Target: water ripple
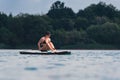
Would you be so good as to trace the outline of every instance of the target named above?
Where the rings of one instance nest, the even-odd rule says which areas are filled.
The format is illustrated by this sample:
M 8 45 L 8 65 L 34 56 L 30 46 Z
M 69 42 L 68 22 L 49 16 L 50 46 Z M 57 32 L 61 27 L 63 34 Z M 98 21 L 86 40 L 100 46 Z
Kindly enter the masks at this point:
M 37 55 L 33 56 L 29 55 L 20 55 L 19 52 L 21 50 L 0 50 L 0 80 L 120 80 L 120 50 L 71 50 L 72 53 L 73 54 L 64 56 L 64 55 L 47 56 L 41 55 L 42 56 Z
M 27 67 L 23 69 L 26 69 L 24 70 L 35 71 L 39 69 L 35 67 Z

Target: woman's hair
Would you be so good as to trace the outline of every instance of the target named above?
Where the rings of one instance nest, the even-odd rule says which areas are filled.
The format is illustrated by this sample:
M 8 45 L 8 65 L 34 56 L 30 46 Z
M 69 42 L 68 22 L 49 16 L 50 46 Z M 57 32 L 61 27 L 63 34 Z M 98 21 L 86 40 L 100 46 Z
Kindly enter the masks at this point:
M 50 35 L 52 34 L 48 31 L 44 33 L 46 34 L 44 35 Z

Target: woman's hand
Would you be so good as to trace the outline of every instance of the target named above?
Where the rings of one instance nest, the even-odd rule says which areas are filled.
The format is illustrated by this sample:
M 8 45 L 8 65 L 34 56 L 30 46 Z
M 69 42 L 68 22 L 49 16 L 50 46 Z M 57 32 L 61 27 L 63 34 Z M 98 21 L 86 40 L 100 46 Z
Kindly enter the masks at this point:
M 41 48 L 40 47 L 37 49 L 41 51 Z

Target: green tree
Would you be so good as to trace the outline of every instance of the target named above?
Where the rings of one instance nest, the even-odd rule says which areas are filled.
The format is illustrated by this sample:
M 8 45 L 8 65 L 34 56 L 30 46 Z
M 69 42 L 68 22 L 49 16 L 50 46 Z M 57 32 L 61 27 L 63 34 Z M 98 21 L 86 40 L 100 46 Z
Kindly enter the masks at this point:
M 65 8 L 64 3 L 59 1 L 56 1 L 56 2 L 52 4 L 51 9 L 61 9 Z
M 27 44 L 36 44 L 37 42 L 41 35 L 42 36 L 44 33 L 45 32 L 48 30 L 50 31 L 52 28 L 52 27 L 47 20 L 49 19 L 46 18 L 45 20 L 44 17 L 42 17 L 38 15 L 34 16 L 36 15 L 26 15 L 28 16 L 24 17 L 23 22 L 24 33 L 24 37 L 23 37 L 25 41 L 23 41 Z
M 75 18 L 75 14 L 71 8 L 64 6 L 64 3 L 59 1 L 55 1 L 57 2 L 53 3 L 51 8 L 48 12 L 47 15 L 51 17 L 52 18 L 56 19 L 63 18 Z
M 104 44 L 116 44 L 120 43 L 120 36 L 119 38 L 120 34 L 120 28 L 117 24 L 113 23 L 110 23 L 108 22 L 102 25 L 96 25 L 92 26 L 87 29 L 87 34 L 88 32 L 89 37 L 96 41 L 96 42 Z
M 0 35 L 0 42 L 7 44 L 8 44 L 12 45 L 13 35 L 13 33 L 6 28 L 5 27 L 1 27 L 0 30 L 1 34 Z
M 53 27 L 55 30 L 58 29 L 63 29 L 67 31 L 70 31 L 74 29 L 74 23 L 72 19 L 62 18 L 64 19 L 60 19 L 53 22 Z
M 89 23 L 87 19 L 85 18 L 78 17 L 75 21 L 75 26 L 74 24 L 75 29 L 80 30 L 80 29 L 84 29 L 85 30 L 89 25 Z
M 62 30 L 58 30 L 54 31 L 53 39 L 53 43 L 54 42 L 56 47 L 58 48 L 62 47 L 66 45 L 71 45 L 76 44 L 80 42 L 84 42 L 83 41 L 85 38 L 84 33 L 82 33 L 79 31 L 74 30 L 70 31 L 66 31 L 61 29 Z
M 6 14 L 1 12 L 0 13 L 0 27 L 6 26 L 7 24 L 7 19 L 8 19 Z
M 97 4 L 93 4 L 89 6 L 83 10 L 81 10 L 76 14 L 81 17 L 85 17 L 89 19 L 94 19 L 95 16 L 101 16 L 99 17 L 105 16 L 111 19 L 115 17 L 116 16 L 117 16 L 118 11 L 112 4 L 108 5 L 107 6 L 104 2 L 100 2 Z
M 107 22 L 110 22 L 111 20 L 104 16 L 100 17 L 101 16 L 96 16 L 95 19 L 94 24 L 99 25 L 101 25 Z

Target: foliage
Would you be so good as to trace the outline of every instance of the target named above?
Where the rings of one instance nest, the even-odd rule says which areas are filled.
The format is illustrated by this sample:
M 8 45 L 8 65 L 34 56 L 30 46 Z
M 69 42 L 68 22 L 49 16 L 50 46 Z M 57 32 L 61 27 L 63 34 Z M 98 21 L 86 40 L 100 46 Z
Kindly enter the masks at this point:
M 87 32 L 90 37 L 91 38 L 97 42 L 104 44 L 116 44 L 120 43 L 119 40 L 120 42 L 120 28 L 117 24 L 113 23 L 110 23 L 108 22 L 102 25 L 94 25 L 88 28 L 87 31 Z
M 70 31 L 74 29 L 74 23 L 72 19 L 62 18 L 64 19 L 54 20 L 53 24 L 53 28 L 56 30 L 59 29 L 63 29 L 67 31 Z
M 77 15 L 80 16 L 85 17 L 91 19 L 95 17 L 96 16 L 101 16 L 99 17 L 105 16 L 111 19 L 112 18 L 118 15 L 117 14 L 118 11 L 113 5 L 109 4 L 111 5 L 107 5 L 103 2 L 101 2 L 97 4 L 93 4 L 89 6 L 83 10 L 80 10 Z
M 47 15 L 51 17 L 52 18 L 56 19 L 65 18 L 75 18 L 75 14 L 71 8 L 64 6 L 64 3 L 59 1 L 55 1 L 57 2 L 53 3 L 51 8 L 48 12 Z
M 87 28 L 89 25 L 89 23 L 87 19 L 85 18 L 77 17 L 79 18 L 76 18 L 74 27 L 78 30 L 83 29 L 87 29 Z
M 41 15 L 35 15 L 25 14 L 21 13 L 15 16 L 14 16 L 11 14 L 7 15 L 4 13 L 0 12 L 0 48 L 37 48 L 37 43 L 41 36 L 42 37 L 46 31 L 48 31 L 52 32 L 53 35 L 51 36 L 52 40 L 56 47 L 57 48 L 75 48 L 80 49 L 78 48 L 95 49 L 111 49 L 113 48 L 118 49 L 120 48 L 119 43 L 120 45 L 120 11 L 116 9 L 113 5 L 107 5 L 103 2 L 101 2 L 97 4 L 92 4 L 84 9 L 79 11 L 78 13 L 73 13 L 75 12 L 71 9 L 73 8 L 66 7 L 64 2 L 59 1 L 55 1 L 57 2 L 53 3 L 50 9 L 47 14 Z

